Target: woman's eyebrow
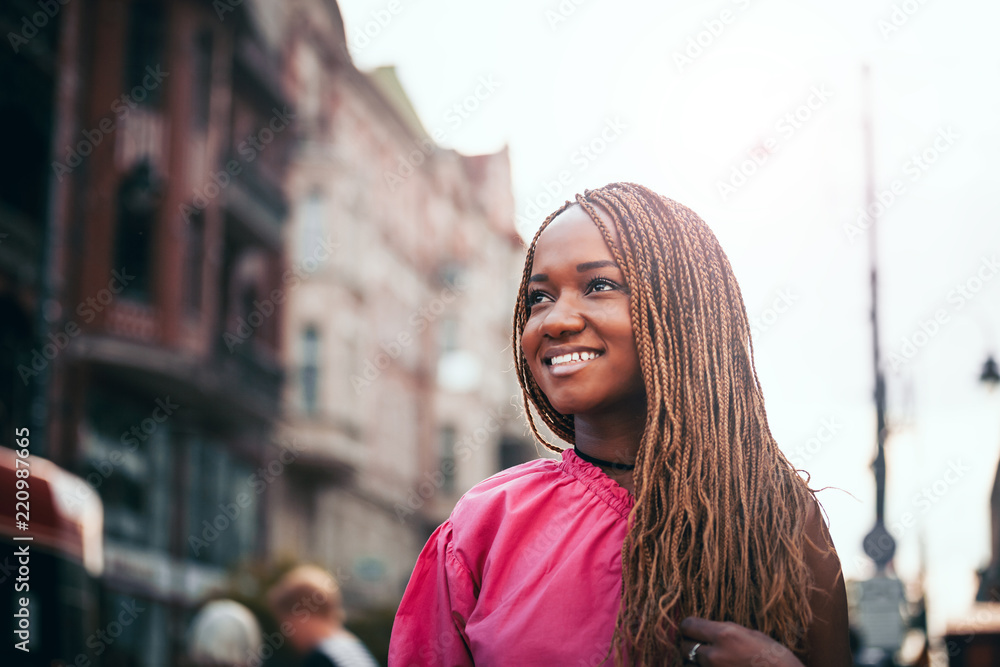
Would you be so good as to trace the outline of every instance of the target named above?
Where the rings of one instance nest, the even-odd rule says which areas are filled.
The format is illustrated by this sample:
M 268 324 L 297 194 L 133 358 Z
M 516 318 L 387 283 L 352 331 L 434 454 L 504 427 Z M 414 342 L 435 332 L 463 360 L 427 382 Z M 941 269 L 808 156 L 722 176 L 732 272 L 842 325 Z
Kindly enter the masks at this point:
M 617 263 L 611 260 L 597 260 L 578 264 L 576 268 L 578 272 L 585 272 L 596 268 L 607 267 L 619 268 Z M 529 282 L 543 282 L 548 280 L 548 274 L 536 274 L 529 277 Z
M 609 260 L 600 260 L 596 261 L 586 262 L 577 265 L 577 272 L 583 272 L 597 268 L 608 267 L 619 268 L 616 262 Z

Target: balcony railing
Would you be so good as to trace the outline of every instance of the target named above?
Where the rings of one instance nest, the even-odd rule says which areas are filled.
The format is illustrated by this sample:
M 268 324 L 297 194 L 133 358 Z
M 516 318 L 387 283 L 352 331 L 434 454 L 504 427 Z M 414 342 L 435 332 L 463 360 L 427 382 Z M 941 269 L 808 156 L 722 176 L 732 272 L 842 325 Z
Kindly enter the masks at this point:
M 288 212 L 288 203 L 279 187 L 265 178 L 249 165 L 244 165 L 243 170 L 233 178 L 232 182 L 226 190 L 226 210 L 237 222 L 241 223 L 258 238 L 272 246 L 280 245 L 282 238 L 282 227 Z

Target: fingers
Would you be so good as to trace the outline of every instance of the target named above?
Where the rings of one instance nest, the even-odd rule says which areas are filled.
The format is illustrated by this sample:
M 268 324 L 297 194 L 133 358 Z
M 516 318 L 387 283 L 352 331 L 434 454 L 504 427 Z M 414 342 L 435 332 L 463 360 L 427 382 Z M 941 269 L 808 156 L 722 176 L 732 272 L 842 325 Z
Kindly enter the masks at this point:
M 680 625 L 680 629 L 683 635 L 692 639 L 696 642 L 712 642 L 716 641 L 718 633 L 725 624 L 698 617 L 690 616 L 684 619 Z
M 707 666 L 712 665 L 711 652 L 715 649 L 710 645 L 716 641 L 719 633 L 725 624 L 698 617 L 690 616 L 684 619 L 680 625 L 680 629 L 685 638 L 681 643 L 681 649 L 686 662 L 692 649 L 699 644 L 692 664 Z
M 710 645 L 694 641 L 684 640 L 681 643 L 681 651 L 685 662 L 689 664 L 696 664 L 705 667 L 710 667 L 714 664 L 711 659 L 711 654 L 714 648 Z M 693 663 L 688 660 L 691 651 L 697 643 L 698 646 Z

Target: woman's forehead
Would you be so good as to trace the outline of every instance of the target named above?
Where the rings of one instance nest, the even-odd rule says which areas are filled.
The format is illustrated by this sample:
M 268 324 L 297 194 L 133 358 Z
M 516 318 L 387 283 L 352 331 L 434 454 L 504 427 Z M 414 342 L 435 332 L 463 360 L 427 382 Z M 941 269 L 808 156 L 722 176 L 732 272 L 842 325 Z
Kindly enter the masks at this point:
M 585 209 L 578 204 L 573 204 L 553 219 L 539 236 L 535 252 L 549 246 L 558 246 L 570 239 L 583 235 L 590 237 L 604 238 L 596 224 Z M 597 214 L 615 244 L 620 247 L 618 234 L 615 228 L 613 221 L 608 214 L 599 207 L 594 206 Z
M 552 272 L 569 271 L 571 275 L 600 266 L 608 265 L 617 266 L 618 262 L 597 225 L 582 207 L 576 205 L 569 208 L 551 221 L 538 237 L 532 259 L 530 271 L 533 280 L 548 280 Z M 618 237 L 614 230 L 612 220 L 605 215 L 600 218 L 617 244 Z

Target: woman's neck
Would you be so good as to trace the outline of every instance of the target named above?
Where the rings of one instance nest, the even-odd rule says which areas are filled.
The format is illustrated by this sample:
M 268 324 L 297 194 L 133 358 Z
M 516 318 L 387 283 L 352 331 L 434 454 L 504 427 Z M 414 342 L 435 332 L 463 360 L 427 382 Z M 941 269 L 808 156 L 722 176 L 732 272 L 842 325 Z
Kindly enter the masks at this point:
M 615 464 L 632 465 L 635 461 L 645 426 L 645 405 L 641 405 L 642 410 L 618 411 L 593 415 L 574 415 L 575 437 L 575 447 L 590 456 Z

